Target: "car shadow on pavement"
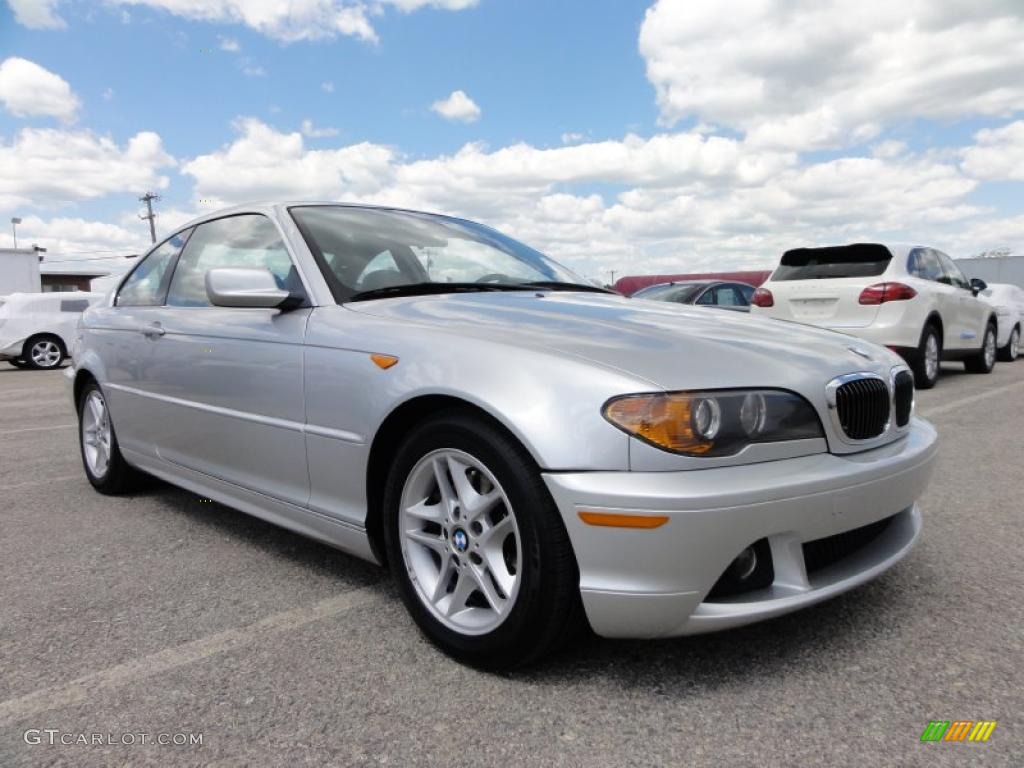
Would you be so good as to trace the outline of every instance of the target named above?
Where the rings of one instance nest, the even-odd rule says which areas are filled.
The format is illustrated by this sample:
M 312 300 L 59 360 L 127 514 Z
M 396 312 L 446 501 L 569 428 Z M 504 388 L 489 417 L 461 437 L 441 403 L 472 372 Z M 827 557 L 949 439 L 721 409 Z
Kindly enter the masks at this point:
M 914 605 L 907 595 L 890 587 L 899 574 L 886 574 L 877 580 L 831 600 L 776 619 L 716 633 L 658 640 L 609 640 L 590 635 L 579 644 L 550 657 L 515 676 L 536 684 L 562 685 L 569 681 L 601 679 L 604 684 L 677 698 L 697 697 L 715 689 L 756 685 L 804 674 L 811 667 L 829 674 L 859 674 L 865 648 L 884 646 L 882 636 L 899 635 L 901 616 L 905 622 Z
M 342 579 L 347 583 L 359 586 L 389 581 L 386 570 L 305 536 L 156 479 L 152 477 L 139 493 L 148 497 L 160 499 L 166 509 L 162 511 L 182 516 L 197 525 L 213 529 L 219 534 L 241 540 L 265 553 L 316 572 L 320 575 Z

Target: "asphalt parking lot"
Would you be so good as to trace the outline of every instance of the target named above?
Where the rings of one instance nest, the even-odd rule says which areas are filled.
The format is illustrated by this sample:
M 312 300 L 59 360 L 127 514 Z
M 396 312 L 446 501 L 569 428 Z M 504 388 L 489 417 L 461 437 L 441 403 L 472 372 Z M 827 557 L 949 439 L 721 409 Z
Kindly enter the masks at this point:
M 172 486 L 158 484 L 134 497 L 106 498 L 93 492 L 81 471 L 73 416 L 61 373 L 0 369 L 0 671 L 0 765 L 533 765 L 553 766 L 636 765 L 1024 765 L 1024 508 L 1024 362 L 998 365 L 991 376 L 963 374 L 961 366 L 948 366 L 938 388 L 918 395 L 918 411 L 937 425 L 943 441 L 936 475 L 922 503 L 926 527 L 920 544 L 904 562 L 875 582 L 821 606 L 764 624 L 716 635 L 654 642 L 588 640 L 535 668 L 502 677 L 466 669 L 440 654 L 417 633 L 382 570 Z M 988 743 L 919 742 L 929 720 L 998 720 Z M 134 733 L 135 744 L 48 745 L 46 729 L 118 740 Z M 202 745 L 142 745 L 140 734 L 201 734 Z M 40 730 L 39 744 L 25 743 L 28 729 Z

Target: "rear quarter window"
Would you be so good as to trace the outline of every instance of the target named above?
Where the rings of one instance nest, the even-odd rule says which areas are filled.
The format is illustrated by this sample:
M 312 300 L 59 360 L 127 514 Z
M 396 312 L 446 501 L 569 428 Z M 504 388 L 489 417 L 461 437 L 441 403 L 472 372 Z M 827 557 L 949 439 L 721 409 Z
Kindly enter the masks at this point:
M 868 277 L 882 275 L 889 265 L 893 255 L 885 246 L 878 244 L 854 244 L 843 246 L 795 249 L 784 252 L 780 265 L 772 275 L 772 281 Z
M 89 301 L 87 300 L 75 299 L 77 300 L 63 300 L 60 304 L 60 312 L 70 312 L 72 313 L 83 312 L 89 307 Z

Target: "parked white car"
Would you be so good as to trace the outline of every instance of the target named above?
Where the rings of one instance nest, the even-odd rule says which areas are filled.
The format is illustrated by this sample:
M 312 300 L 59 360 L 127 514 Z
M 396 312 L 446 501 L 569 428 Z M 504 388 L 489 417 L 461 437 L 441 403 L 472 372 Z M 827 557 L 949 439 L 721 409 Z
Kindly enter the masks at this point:
M 998 325 L 997 342 L 999 359 L 1011 363 L 1018 357 L 1022 327 L 1024 327 L 1024 290 L 1013 284 L 990 284 L 981 294 L 994 308 Z
M 86 309 L 102 300 L 105 294 L 86 292 L 57 292 L 53 293 L 16 293 L 0 297 L 0 358 L 15 366 L 39 369 L 52 369 L 58 367 L 69 354 L 80 315 Z
M 840 246 L 792 249 L 783 254 L 780 265 L 753 296 L 751 313 L 828 328 L 889 347 L 905 358 L 913 371 L 918 389 L 932 388 L 940 375 L 940 360 L 962 360 L 969 372 L 990 373 L 995 363 L 997 350 L 997 321 L 995 308 L 978 294 L 988 286 L 981 279 L 968 280 L 948 256 L 932 247 L 859 243 Z

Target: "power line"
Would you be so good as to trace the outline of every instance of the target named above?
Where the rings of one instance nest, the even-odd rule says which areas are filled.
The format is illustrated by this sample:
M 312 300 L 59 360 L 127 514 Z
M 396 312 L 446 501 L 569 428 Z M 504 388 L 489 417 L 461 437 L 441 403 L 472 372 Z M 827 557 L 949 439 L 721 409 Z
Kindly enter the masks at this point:
M 139 215 L 139 219 L 150 221 L 150 239 L 153 243 L 157 243 L 157 226 L 155 222 L 157 215 L 153 211 L 153 202 L 160 199 L 160 195 L 155 195 L 148 190 L 147 193 L 137 200 L 141 203 L 145 203 L 146 215 Z
M 113 256 L 95 257 L 76 259 L 75 258 L 58 260 L 54 259 L 45 258 L 42 263 L 73 263 L 93 261 L 104 260 L 109 260 L 126 259 L 135 257 L 138 254 L 120 254 Z M 66 254 L 55 254 L 58 255 L 68 255 Z

